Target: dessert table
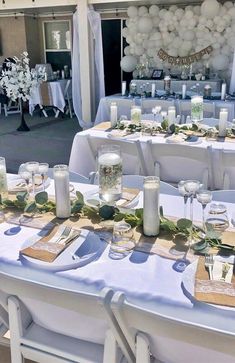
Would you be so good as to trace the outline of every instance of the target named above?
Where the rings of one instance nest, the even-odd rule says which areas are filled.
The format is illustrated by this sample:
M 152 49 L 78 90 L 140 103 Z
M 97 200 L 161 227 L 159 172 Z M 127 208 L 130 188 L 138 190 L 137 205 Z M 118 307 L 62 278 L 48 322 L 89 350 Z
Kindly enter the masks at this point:
M 110 119 L 110 102 L 117 102 L 123 99 L 128 99 L 132 100 L 133 104 L 141 106 L 141 98 L 137 98 L 123 97 L 120 95 L 114 95 L 101 98 L 99 104 L 94 124 L 98 124 L 102 122 L 109 121 Z M 218 118 L 219 114 L 221 108 L 228 108 L 228 121 L 232 121 L 235 116 L 235 105 L 234 101 L 211 100 L 204 99 L 204 102 L 208 103 L 212 102 L 215 103 L 215 117 Z M 182 100 L 178 99 L 168 98 L 169 101 L 173 101 L 176 108 L 176 114 L 179 114 L 179 106 L 181 102 L 190 102 L 190 99 Z M 122 107 L 120 104 L 118 112 L 119 116 L 126 114 L 122 112 Z M 160 98 L 146 98 L 152 100 L 160 101 Z M 159 95 L 163 94 L 165 91 L 158 91 Z
M 166 258 L 154 253 L 148 253 L 135 250 L 122 259 L 112 259 L 109 252 L 110 246 L 104 240 L 100 239 L 100 251 L 94 260 L 80 267 L 55 272 L 29 266 L 19 256 L 19 252 L 27 239 L 38 233 L 40 229 L 33 227 L 33 223 L 19 224 L 17 233 L 13 233 L 15 225 L 4 221 L 0 226 L 1 241 L 0 246 L 0 270 L 22 278 L 28 278 L 32 281 L 46 282 L 53 286 L 58 286 L 73 290 L 83 287 L 85 291 L 99 291 L 106 286 L 125 292 L 129 300 L 136 302 L 141 306 L 153 309 L 155 308 L 155 302 L 159 301 L 173 308 L 175 316 L 182 316 L 192 322 L 202 322 L 213 327 L 235 332 L 233 321 L 235 317 L 235 309 L 218 306 L 213 306 L 199 302 L 193 296 L 189 297 L 182 284 L 183 274 L 174 269 L 174 264 L 179 257 L 172 255 L 172 258 Z M 78 338 L 100 343 L 103 330 L 107 327 L 104 322 L 91 320 L 84 322 L 82 316 L 57 309 L 45 303 L 38 302 L 30 299 L 25 299 L 24 303 L 32 314 L 36 323 L 46 328 Z M 176 196 L 165 195 L 161 194 L 159 204 L 163 206 L 165 215 L 180 217 L 183 212 L 183 198 Z M 98 186 L 83 184 L 73 184 L 75 188 L 83 193 L 96 191 Z M 194 210 L 195 220 L 201 220 L 201 205 L 195 201 Z M 228 213 L 229 221 L 235 210 L 235 205 L 226 202 Z M 49 195 L 54 195 L 54 187 L 52 180 L 47 190 Z M 215 362 L 222 358 L 226 358 L 224 354 L 217 353 Z M 141 192 L 137 207 L 141 207 L 143 203 Z M 233 363 L 228 358 L 222 362 Z M 82 227 L 82 220 L 79 226 Z

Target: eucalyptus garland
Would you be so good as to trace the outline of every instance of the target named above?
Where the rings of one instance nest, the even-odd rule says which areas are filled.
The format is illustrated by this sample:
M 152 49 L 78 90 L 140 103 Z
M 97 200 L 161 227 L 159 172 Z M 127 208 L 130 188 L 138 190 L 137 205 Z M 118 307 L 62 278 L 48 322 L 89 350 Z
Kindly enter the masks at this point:
M 193 247 L 196 252 L 202 254 L 207 253 L 210 247 L 213 247 L 223 251 L 223 253 L 235 253 L 235 247 L 222 243 L 220 234 L 212 229 L 207 229 L 206 233 L 199 227 L 192 224 L 191 220 L 183 218 L 179 219 L 175 222 L 164 216 L 163 209 L 164 208 L 160 207 L 160 231 L 169 234 L 174 242 L 177 243 L 187 242 L 191 235 L 198 241 Z M 142 227 L 143 223 L 143 208 L 133 209 L 120 209 L 114 206 L 101 204 L 97 200 L 91 201 L 94 206 L 88 205 L 85 203 L 83 194 L 76 190 L 76 196 L 71 202 L 71 213 L 73 216 L 84 217 L 96 222 L 100 222 L 104 220 L 112 220 L 116 222 L 123 220 L 128 223 L 133 227 Z M 55 214 L 56 210 L 56 203 L 48 199 L 48 193 L 44 191 L 35 195 L 35 201 L 30 201 L 29 194 L 26 192 L 20 192 L 16 194 L 16 199 L 12 200 L 8 199 L 0 200 L 0 205 L 2 209 L 7 208 L 16 208 L 26 213 L 45 213 L 50 212 Z

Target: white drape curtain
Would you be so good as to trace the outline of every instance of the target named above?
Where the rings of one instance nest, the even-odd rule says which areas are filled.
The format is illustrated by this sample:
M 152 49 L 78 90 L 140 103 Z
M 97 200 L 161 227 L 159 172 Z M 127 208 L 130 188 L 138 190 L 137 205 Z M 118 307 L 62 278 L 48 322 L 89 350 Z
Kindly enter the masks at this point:
M 232 72 L 231 76 L 230 85 L 229 93 L 232 94 L 235 92 L 235 52 L 234 50 L 233 65 Z
M 91 58 L 88 67 L 90 66 L 91 74 L 91 104 L 92 108 L 91 112 L 92 116 L 92 121 L 94 121 L 96 111 L 100 98 L 105 96 L 104 76 L 103 55 L 102 35 L 101 26 L 101 19 L 100 14 L 96 12 L 92 9 L 88 9 L 88 19 L 90 27 L 90 42 L 89 42 Z M 81 95 L 80 72 L 80 51 L 79 47 L 78 12 L 76 11 L 73 16 L 73 46 L 72 69 L 73 102 L 74 110 L 79 122 L 80 126 L 84 128 L 92 127 L 92 123 L 88 123 L 82 119 L 82 102 Z

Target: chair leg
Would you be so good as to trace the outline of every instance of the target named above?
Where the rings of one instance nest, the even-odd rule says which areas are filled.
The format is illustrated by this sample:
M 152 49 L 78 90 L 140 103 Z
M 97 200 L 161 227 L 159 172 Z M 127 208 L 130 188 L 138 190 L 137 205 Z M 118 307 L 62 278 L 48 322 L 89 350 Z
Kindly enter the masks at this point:
M 42 105 L 39 105 L 40 109 L 45 117 L 47 118 L 48 116 Z
M 7 105 L 5 103 L 4 105 L 4 109 L 5 117 L 9 116 L 8 115 L 7 109 Z
M 140 333 L 138 333 L 136 337 L 136 363 L 150 363 L 150 358 L 149 343 L 147 338 L 144 334 Z
M 73 118 L 72 107 L 70 99 L 68 97 L 68 106 L 69 110 L 70 118 Z
M 103 363 L 117 362 L 118 352 L 118 350 L 117 343 L 111 330 L 108 330 L 106 334 L 104 349 Z
M 11 355 L 11 363 L 24 363 L 24 359 L 21 353 L 20 346 L 20 337 L 21 339 L 23 329 L 20 317 L 18 301 L 15 297 L 9 297 L 8 301 L 9 317 L 10 332 L 11 336 L 10 341 L 11 341 L 10 345 Z
M 59 109 L 55 110 L 54 109 L 55 114 L 55 118 L 58 118 L 60 111 Z

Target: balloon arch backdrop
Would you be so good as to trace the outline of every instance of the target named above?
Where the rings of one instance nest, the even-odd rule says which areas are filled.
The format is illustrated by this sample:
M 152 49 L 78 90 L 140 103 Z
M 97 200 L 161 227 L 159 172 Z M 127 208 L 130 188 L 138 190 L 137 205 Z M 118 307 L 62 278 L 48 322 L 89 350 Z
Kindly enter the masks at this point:
M 172 57 L 184 57 L 197 52 L 211 45 L 214 48 L 212 54 L 205 54 L 199 62 L 195 62 L 193 66 L 195 70 L 200 70 L 208 64 L 215 73 L 220 72 L 222 77 L 229 79 L 232 71 L 235 40 L 235 5 L 229 0 L 222 5 L 216 0 L 205 0 L 201 6 L 187 6 L 183 8 L 173 5 L 166 9 L 153 5 L 149 7 L 143 6 L 138 7 L 130 6 L 127 11 L 128 17 L 126 21 L 126 27 L 122 29 L 122 34 L 129 45 L 125 47 L 124 52 L 125 56 L 121 59 L 121 67 L 123 71 L 128 72 L 136 71 L 136 67 L 147 60 L 153 68 L 172 68 L 172 65 L 162 62 L 157 53 L 161 48 Z

